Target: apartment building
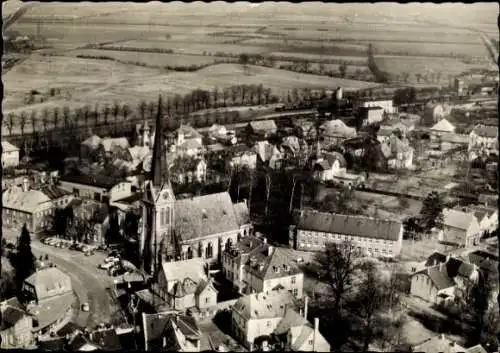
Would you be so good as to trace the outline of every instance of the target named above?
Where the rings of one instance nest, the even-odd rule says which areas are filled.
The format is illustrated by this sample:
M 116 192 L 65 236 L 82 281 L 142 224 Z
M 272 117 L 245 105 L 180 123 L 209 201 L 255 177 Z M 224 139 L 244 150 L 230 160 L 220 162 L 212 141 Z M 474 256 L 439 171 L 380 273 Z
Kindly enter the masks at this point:
M 392 258 L 396 257 L 401 253 L 403 236 L 403 226 L 401 222 L 392 220 L 377 219 L 372 217 L 345 215 L 314 211 L 316 210 L 296 210 L 294 213 L 294 224 L 289 227 L 289 243 L 290 247 L 298 250 L 313 251 L 320 251 L 324 249 L 327 243 L 332 242 L 341 243 L 339 242 L 349 241 L 360 250 L 371 256 L 386 258 Z

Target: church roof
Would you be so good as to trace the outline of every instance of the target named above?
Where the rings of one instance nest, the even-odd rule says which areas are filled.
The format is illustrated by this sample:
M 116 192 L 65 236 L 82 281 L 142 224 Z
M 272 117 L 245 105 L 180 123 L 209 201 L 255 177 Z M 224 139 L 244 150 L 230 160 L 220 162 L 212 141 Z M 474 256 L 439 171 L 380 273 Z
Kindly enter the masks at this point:
M 154 187 L 161 187 L 168 178 L 168 172 L 166 156 L 166 148 L 163 137 L 163 127 L 162 122 L 163 118 L 161 110 L 162 106 L 161 96 L 160 95 L 158 105 L 158 111 L 156 121 L 156 132 L 154 140 L 152 161 L 151 172 L 151 177 Z

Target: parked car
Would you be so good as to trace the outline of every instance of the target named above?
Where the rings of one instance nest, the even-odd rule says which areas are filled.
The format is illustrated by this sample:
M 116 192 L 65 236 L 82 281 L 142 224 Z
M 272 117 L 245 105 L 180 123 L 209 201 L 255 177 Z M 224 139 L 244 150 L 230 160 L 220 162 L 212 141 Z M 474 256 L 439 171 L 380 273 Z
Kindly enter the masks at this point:
M 89 250 L 84 253 L 86 257 L 87 256 L 91 256 L 95 254 L 93 250 Z
M 113 263 L 113 264 L 120 261 L 120 259 L 119 258 L 112 256 L 107 257 L 104 261 L 106 263 Z
M 108 263 L 100 264 L 99 267 L 101 269 L 107 270 L 110 269 L 113 265 L 113 263 L 111 262 L 106 262 Z
M 78 244 L 74 243 L 70 245 L 69 248 L 71 250 L 78 250 Z
M 90 307 L 88 303 L 86 302 L 81 305 L 81 310 L 84 312 L 88 312 L 90 309 Z

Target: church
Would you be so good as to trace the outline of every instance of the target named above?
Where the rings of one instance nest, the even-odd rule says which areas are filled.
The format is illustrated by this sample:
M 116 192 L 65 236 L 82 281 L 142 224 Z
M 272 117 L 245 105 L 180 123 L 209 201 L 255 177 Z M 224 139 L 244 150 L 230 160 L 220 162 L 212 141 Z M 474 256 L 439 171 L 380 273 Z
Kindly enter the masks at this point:
M 162 102 L 160 97 L 156 122 L 156 132 L 154 136 L 152 161 L 148 179 L 145 183 L 142 204 L 142 216 L 139 228 L 139 251 L 142 261 L 142 269 L 154 275 L 164 261 L 177 261 L 196 257 L 203 258 L 208 263 L 217 262 L 222 251 L 253 231 L 246 202 L 233 203 L 228 192 L 224 192 L 181 199 L 176 200 L 169 177 L 167 155 L 167 144 L 163 132 Z

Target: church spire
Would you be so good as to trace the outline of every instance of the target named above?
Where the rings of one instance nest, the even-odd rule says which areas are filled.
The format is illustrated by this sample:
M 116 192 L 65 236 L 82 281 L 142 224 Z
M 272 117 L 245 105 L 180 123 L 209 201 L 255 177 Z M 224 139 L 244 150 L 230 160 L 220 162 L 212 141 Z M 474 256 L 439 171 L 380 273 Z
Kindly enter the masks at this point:
M 152 159 L 151 178 L 153 186 L 161 188 L 168 179 L 168 167 L 166 157 L 166 148 L 164 138 L 162 120 L 162 100 L 160 94 L 158 102 L 158 111 L 156 119 L 155 134 Z

